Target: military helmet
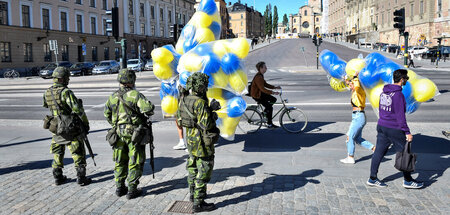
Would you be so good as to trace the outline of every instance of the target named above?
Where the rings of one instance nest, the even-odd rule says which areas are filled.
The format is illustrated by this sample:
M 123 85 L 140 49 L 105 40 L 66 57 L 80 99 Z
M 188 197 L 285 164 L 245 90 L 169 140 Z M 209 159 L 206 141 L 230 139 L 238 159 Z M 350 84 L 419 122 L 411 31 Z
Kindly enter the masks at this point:
M 121 69 L 119 72 L 117 79 L 118 82 L 122 84 L 134 84 L 136 80 L 136 76 L 134 71 L 130 71 L 127 69 Z
M 65 79 L 69 78 L 70 74 L 70 72 L 66 67 L 62 67 L 60 66 L 56 68 L 53 72 L 52 77 L 55 78 L 61 78 Z
M 188 90 L 191 89 L 192 89 L 193 92 L 199 93 L 203 93 L 203 91 L 206 91 L 208 86 L 209 80 L 208 82 L 209 76 L 203 73 L 197 72 L 195 73 L 194 73 L 188 78 L 187 83 L 186 85 Z

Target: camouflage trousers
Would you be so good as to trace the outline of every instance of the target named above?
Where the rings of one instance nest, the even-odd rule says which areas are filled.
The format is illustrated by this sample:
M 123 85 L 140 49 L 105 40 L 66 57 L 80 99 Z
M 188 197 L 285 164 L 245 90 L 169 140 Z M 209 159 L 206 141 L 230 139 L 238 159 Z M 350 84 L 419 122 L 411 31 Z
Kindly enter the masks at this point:
M 114 172 L 115 182 L 117 187 L 125 186 L 125 180 L 127 180 L 129 189 L 130 190 L 136 189 L 139 183 L 139 180 L 143 174 L 143 170 L 146 156 L 145 151 L 145 145 L 134 145 L 131 140 L 131 136 L 125 135 L 127 136 L 121 136 L 118 141 L 114 147 L 113 157 L 113 161 L 115 162 Z
M 61 144 L 57 144 L 55 141 L 55 137 L 52 140 L 50 151 L 54 156 L 54 158 L 52 164 L 52 168 L 56 169 L 65 167 L 63 162 L 64 158 L 65 148 L 66 146 L 68 147 L 70 151 L 76 168 L 80 167 L 85 168 L 86 166 L 86 153 L 84 145 L 84 142 L 81 141 L 76 138 L 71 141 L 70 144 L 65 145 Z
M 187 161 L 187 168 L 188 174 L 187 181 L 190 189 L 190 193 L 194 198 L 194 205 L 200 204 L 206 197 L 207 183 L 210 181 L 214 164 L 214 156 L 208 157 L 197 157 L 190 155 Z

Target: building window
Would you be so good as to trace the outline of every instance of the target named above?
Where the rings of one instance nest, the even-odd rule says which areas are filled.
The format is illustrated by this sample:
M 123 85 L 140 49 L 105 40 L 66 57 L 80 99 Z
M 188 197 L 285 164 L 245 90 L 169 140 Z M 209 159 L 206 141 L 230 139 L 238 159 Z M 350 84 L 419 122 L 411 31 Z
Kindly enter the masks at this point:
M 67 31 L 67 13 L 65 12 L 60 12 L 60 23 L 61 31 Z
M 185 26 L 186 23 L 186 15 L 183 14 L 183 22 Z
M 22 5 L 22 26 L 25 27 L 30 27 L 30 7 L 26 5 Z
M 107 30 L 108 26 L 107 21 L 106 19 L 103 19 L 103 31 L 104 35 L 107 35 L 108 34 Z
M 420 14 L 423 14 L 424 12 L 424 1 L 420 1 Z
M 1 62 L 11 62 L 11 55 L 10 42 L 0 42 L 0 52 Z
M 384 13 L 382 13 L 381 18 L 381 22 L 384 26 Z
M 319 18 L 316 18 L 316 22 L 319 22 Z
M 241 21 L 241 26 L 243 26 L 243 21 Z
M 109 47 L 104 47 L 104 60 L 109 60 Z
M 241 14 L 241 19 L 243 19 L 243 14 Z
M 172 10 L 171 12 L 169 9 L 168 14 L 169 23 L 172 23 Z
M 0 25 L 8 25 L 8 6 L 7 2 L 0 1 Z
M 107 0 L 102 0 L 102 8 L 103 10 L 107 10 Z
M 294 23 L 296 23 L 296 19 L 294 17 Z
M 116 46 L 114 50 L 115 56 L 115 60 L 118 61 L 120 60 L 120 49 L 117 47 Z
M 96 55 L 98 55 L 97 51 L 97 47 L 95 46 L 93 46 L 92 49 L 92 61 L 98 61 L 98 56 Z
M 133 35 L 134 31 L 134 22 L 133 21 L 129 21 L 130 33 L 132 33 Z
M 142 35 L 145 35 L 146 34 L 145 29 L 145 23 L 140 23 L 140 31 Z
M 133 2 L 133 0 L 129 0 L 129 6 L 128 4 L 129 10 L 129 15 L 133 15 L 134 14 L 133 5 L 134 7 Z
M 77 28 L 77 32 L 79 33 L 83 33 L 82 19 L 82 15 L 78 15 L 80 14 L 76 15 Z
M 80 4 L 81 5 L 82 4 L 82 0 L 76 0 L 75 2 L 76 4 Z
M 67 45 L 62 45 L 61 50 L 62 61 L 69 61 L 69 46 Z
M 410 17 L 412 18 L 414 15 L 414 5 L 412 2 L 410 10 Z
M 32 43 L 24 43 L 23 49 L 24 53 L 24 62 L 31 62 L 33 61 L 32 50 Z
M 304 11 L 304 16 L 307 16 L 307 10 Z
M 51 62 L 52 60 L 52 56 L 51 52 L 49 48 L 49 44 L 48 43 L 44 43 L 43 45 L 44 57 L 44 61 L 47 62 Z
M 140 3 L 140 17 L 145 17 L 145 8 L 144 3 Z
M 154 19 L 155 19 L 155 10 L 154 6 L 151 6 L 151 18 Z
M 160 27 L 160 37 L 164 37 L 164 28 L 162 27 Z
M 442 8 L 442 0 L 437 0 L 437 12 L 441 12 Z
M 95 9 L 96 5 L 96 0 L 90 0 L 90 7 L 94 7 Z
M 42 17 L 43 29 L 50 29 L 50 24 L 49 13 L 49 9 L 44 9 L 46 8 L 42 9 Z
M 154 36 L 155 36 L 156 31 L 155 33 L 155 27 L 153 24 L 151 27 L 151 35 Z
M 160 21 L 164 21 L 164 12 L 163 8 L 160 8 Z
M 96 18 L 95 17 L 91 17 L 91 34 L 97 34 L 96 29 Z

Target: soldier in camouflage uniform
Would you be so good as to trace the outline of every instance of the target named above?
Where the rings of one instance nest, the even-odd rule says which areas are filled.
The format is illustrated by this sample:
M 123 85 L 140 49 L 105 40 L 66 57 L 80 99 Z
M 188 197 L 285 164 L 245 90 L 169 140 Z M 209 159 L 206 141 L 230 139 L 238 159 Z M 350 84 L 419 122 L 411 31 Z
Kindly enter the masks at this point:
M 52 75 L 54 82 L 53 86 L 46 90 L 43 99 L 43 106 L 46 108 L 50 108 L 51 113 L 55 117 L 59 115 L 69 115 L 73 113 L 79 116 L 84 125 L 79 125 L 85 127 L 86 132 L 89 131 L 89 123 L 83 108 L 81 100 L 77 99 L 72 91 L 68 87 L 70 73 L 68 69 L 63 67 L 57 67 L 54 71 Z M 62 174 L 63 162 L 65 150 L 66 144 L 72 155 L 77 173 L 77 183 L 82 186 L 87 185 L 91 183 L 91 179 L 86 177 L 86 153 L 84 143 L 81 138 L 77 137 L 71 139 L 67 139 L 59 135 L 53 134 L 50 152 L 54 154 L 54 159 L 52 163 L 53 173 L 55 180 L 55 184 L 58 185 L 63 184 L 68 178 Z
M 187 177 L 190 193 L 190 199 L 194 204 L 193 208 L 194 212 L 210 211 L 215 209 L 215 205 L 212 203 L 207 203 L 203 200 L 206 198 L 207 183 L 210 181 L 214 163 L 214 144 L 206 145 L 202 138 L 203 131 L 216 128 L 215 119 L 216 113 L 212 112 L 208 104 L 208 100 L 206 94 L 208 83 L 208 75 L 201 73 L 194 73 L 188 78 L 186 87 L 194 97 L 187 95 L 186 100 L 190 98 L 195 98 L 197 99 L 193 102 L 186 101 L 186 108 L 190 110 L 195 119 L 196 125 L 192 128 L 186 127 L 187 139 L 187 148 L 189 152 L 189 156 L 187 163 L 188 179 Z M 180 105 L 178 114 L 177 115 L 178 124 L 182 125 L 180 112 L 183 107 Z M 198 128 L 204 128 L 201 130 Z
M 113 147 L 113 159 L 115 163 L 114 174 L 116 186 L 116 195 L 120 197 L 126 194 L 128 199 L 136 198 L 142 194 L 141 190 L 137 188 L 138 184 L 143 172 L 144 163 L 146 158 L 145 151 L 145 145 L 138 144 L 131 141 L 134 129 L 141 125 L 145 124 L 147 118 L 154 114 L 154 105 L 142 94 L 135 89 L 135 84 L 136 76 L 134 72 L 123 69 L 119 72 L 117 80 L 120 84 L 119 90 L 112 94 L 106 102 L 104 110 L 104 115 L 109 123 L 116 130 L 119 137 L 118 141 Z M 120 95 L 126 103 L 126 106 L 118 99 Z M 124 185 L 127 178 L 128 188 Z M 136 111 L 129 110 L 130 107 Z

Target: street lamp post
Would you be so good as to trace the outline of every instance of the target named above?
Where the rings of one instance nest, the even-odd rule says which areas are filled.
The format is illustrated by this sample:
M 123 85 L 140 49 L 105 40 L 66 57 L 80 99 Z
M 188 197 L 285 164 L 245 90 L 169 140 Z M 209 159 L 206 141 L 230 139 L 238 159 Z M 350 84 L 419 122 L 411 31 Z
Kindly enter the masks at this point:
M 359 8 L 359 0 L 358 1 L 358 7 L 357 22 L 357 35 L 356 37 L 358 45 L 358 49 L 360 49 L 359 35 L 360 31 L 359 20 L 360 9 Z

